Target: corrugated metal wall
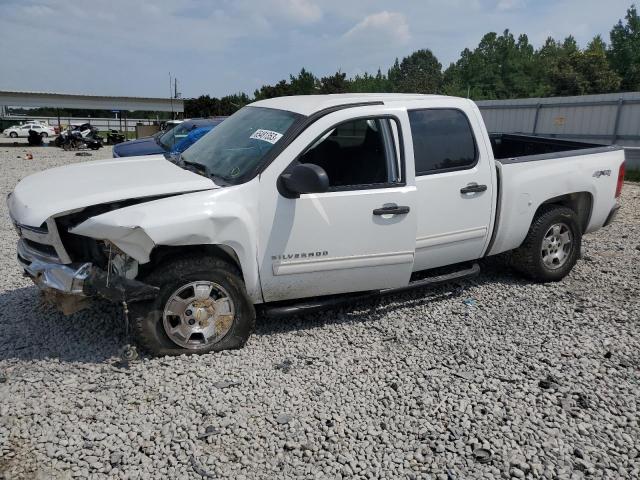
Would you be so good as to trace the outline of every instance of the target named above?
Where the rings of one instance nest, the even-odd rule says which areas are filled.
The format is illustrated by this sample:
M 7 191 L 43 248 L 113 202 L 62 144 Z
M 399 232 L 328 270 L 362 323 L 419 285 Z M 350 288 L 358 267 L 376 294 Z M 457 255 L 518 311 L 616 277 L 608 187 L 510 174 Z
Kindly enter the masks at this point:
M 640 147 L 640 92 L 564 97 L 477 101 L 489 132 L 520 133 L 571 139 L 588 142 L 607 144 L 617 144 L 627 147 Z M 628 148 L 627 159 L 629 169 L 640 170 L 640 150 Z

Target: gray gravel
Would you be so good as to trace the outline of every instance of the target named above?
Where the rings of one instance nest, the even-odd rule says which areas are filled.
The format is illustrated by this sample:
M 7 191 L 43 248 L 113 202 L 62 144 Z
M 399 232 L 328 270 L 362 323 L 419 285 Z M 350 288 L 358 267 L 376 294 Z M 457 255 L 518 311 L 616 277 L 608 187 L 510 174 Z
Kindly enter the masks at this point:
M 37 290 L 22 275 L 14 259 L 16 236 L 2 201 L 0 231 L 1 272 L 0 319 L 0 479 L 95 478 L 391 478 L 473 479 L 478 478 L 640 478 L 639 374 L 640 370 L 640 185 L 626 183 L 622 210 L 616 224 L 584 239 L 584 256 L 568 279 L 558 284 L 539 285 L 524 281 L 495 262 L 487 262 L 479 278 L 436 290 L 403 295 L 346 309 L 275 322 L 262 321 L 245 350 L 196 357 L 143 359 L 124 369 L 113 366 L 124 340 L 120 310 L 105 303 L 68 318 L 40 305 Z M 52 148 L 33 149 L 34 160 L 16 158 L 24 150 L 0 147 L 2 198 L 27 173 L 84 159 Z M 111 156 L 106 148 L 89 159 Z

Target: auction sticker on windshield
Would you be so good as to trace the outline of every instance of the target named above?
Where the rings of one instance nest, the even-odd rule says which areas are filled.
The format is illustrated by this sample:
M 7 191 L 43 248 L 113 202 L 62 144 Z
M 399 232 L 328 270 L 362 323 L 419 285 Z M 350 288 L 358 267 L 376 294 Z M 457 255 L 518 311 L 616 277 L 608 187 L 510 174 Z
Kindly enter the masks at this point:
M 257 129 L 250 137 L 252 139 L 256 139 L 265 141 L 274 144 L 281 138 L 282 138 L 283 134 L 273 131 L 261 129 Z

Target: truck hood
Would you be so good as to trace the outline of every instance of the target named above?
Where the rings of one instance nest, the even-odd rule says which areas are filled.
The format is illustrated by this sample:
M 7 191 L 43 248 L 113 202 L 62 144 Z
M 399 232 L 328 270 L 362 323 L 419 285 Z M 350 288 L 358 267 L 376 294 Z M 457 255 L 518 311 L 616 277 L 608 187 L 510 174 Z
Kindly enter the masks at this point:
M 114 157 L 128 157 L 144 155 L 152 155 L 164 153 L 165 149 L 158 143 L 154 137 L 147 137 L 135 140 L 131 140 L 117 144 L 113 148 Z
M 20 224 L 38 227 L 49 217 L 86 207 L 115 201 L 189 192 L 218 188 L 212 180 L 183 169 L 168 161 L 162 156 L 147 156 L 86 162 L 54 168 L 31 175 L 21 180 L 7 200 L 11 217 Z

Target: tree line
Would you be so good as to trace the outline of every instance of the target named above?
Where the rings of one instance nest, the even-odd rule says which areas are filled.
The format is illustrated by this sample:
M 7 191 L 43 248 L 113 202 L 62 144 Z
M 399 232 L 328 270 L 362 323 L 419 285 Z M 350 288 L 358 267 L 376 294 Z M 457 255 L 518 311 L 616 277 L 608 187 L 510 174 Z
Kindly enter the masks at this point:
M 640 90 L 640 17 L 636 8 L 634 4 L 627 10 L 625 18 L 612 27 L 608 45 L 600 35 L 596 35 L 584 48 L 580 48 L 573 35 L 561 40 L 550 38 L 536 50 L 524 33 L 516 38 L 508 29 L 500 35 L 493 32 L 485 34 L 476 48 L 463 50 L 458 60 L 445 69 L 430 49 L 421 49 L 400 60 L 396 59 L 386 73 L 380 69 L 374 74 L 364 73 L 348 78 L 345 72 L 338 71 L 332 75 L 319 78 L 304 68 L 296 75 L 291 75 L 273 85 L 264 85 L 255 91 L 251 99 L 245 92 L 217 98 L 207 95 L 185 100 L 185 117 L 204 117 L 231 114 L 252 101 L 287 95 L 377 92 L 434 93 L 466 97 L 476 100 L 578 95 Z

